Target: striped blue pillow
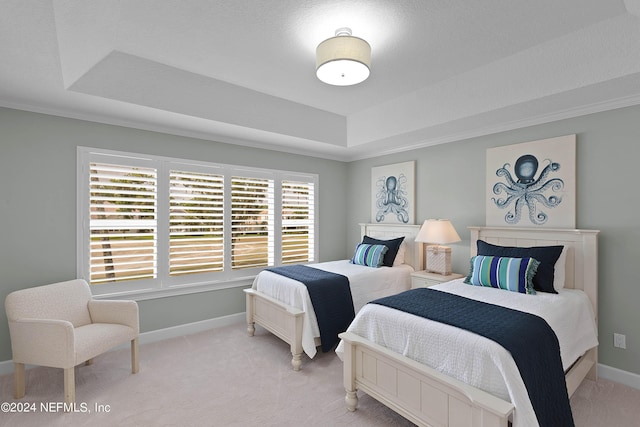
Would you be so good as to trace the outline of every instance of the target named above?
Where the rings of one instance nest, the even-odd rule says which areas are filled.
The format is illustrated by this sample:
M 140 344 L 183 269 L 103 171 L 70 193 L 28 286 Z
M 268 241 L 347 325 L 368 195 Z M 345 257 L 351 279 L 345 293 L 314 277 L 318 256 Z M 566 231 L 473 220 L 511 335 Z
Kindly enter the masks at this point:
M 471 258 L 471 272 L 464 282 L 472 285 L 479 286 L 492 287 L 527 294 L 536 294 L 533 285 L 533 278 L 536 272 L 540 262 L 532 258 L 515 258 L 477 255 Z
M 383 264 L 384 256 L 388 249 L 388 247 L 384 245 L 374 245 L 361 243 L 356 246 L 354 255 L 350 263 L 378 268 Z

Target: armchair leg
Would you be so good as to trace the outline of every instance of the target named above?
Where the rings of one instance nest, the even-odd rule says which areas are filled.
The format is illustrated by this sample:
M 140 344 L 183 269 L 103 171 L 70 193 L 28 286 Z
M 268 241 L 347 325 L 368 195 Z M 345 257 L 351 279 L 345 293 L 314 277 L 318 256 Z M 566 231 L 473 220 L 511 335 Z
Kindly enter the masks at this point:
M 132 372 L 133 374 L 138 373 L 139 369 L 138 346 L 138 338 L 134 338 L 136 339 L 131 340 L 131 354 Z
M 74 367 L 64 369 L 64 387 L 65 403 L 67 404 L 67 408 L 71 408 L 71 407 L 75 402 L 75 382 Z
M 14 363 L 14 398 L 19 399 L 25 396 L 25 365 L 22 363 Z

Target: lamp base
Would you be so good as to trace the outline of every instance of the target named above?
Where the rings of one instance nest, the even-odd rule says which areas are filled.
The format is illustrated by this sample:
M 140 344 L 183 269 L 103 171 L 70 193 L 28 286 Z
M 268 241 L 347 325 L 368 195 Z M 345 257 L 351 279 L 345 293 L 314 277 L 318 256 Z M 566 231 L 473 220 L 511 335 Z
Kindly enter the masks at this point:
M 444 275 L 448 275 L 452 273 L 452 267 L 451 248 L 444 246 L 427 246 L 426 263 L 426 267 L 427 271 Z

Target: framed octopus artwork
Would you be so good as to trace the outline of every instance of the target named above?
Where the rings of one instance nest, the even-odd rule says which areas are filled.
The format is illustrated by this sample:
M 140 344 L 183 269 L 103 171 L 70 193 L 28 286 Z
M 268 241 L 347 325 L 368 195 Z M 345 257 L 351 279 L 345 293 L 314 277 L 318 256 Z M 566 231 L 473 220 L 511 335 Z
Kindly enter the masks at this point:
M 575 228 L 576 214 L 576 134 L 487 149 L 486 162 L 486 226 L 546 227 L 551 228 Z
M 372 223 L 386 223 L 415 224 L 415 161 L 406 162 L 372 168 L 371 193 L 372 197 L 371 216 Z

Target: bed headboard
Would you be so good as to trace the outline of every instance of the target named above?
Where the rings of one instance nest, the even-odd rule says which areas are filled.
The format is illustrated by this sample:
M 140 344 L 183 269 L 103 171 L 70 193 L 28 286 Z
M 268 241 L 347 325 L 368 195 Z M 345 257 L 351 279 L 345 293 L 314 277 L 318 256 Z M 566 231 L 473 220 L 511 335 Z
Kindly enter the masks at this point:
M 361 233 L 361 239 L 365 235 L 382 240 L 387 240 L 404 236 L 406 245 L 405 258 L 405 263 L 411 265 L 417 271 L 424 270 L 424 260 L 423 243 L 415 242 L 415 238 L 420 230 L 421 225 L 385 224 L 378 224 L 360 223 Z
M 483 240 L 494 245 L 523 247 L 540 246 L 563 245 L 568 246 L 566 266 L 565 288 L 583 289 L 591 301 L 597 318 L 598 270 L 597 237 L 600 230 L 559 229 L 539 229 L 500 227 L 469 227 L 471 234 L 471 257 L 477 254 L 477 240 Z

